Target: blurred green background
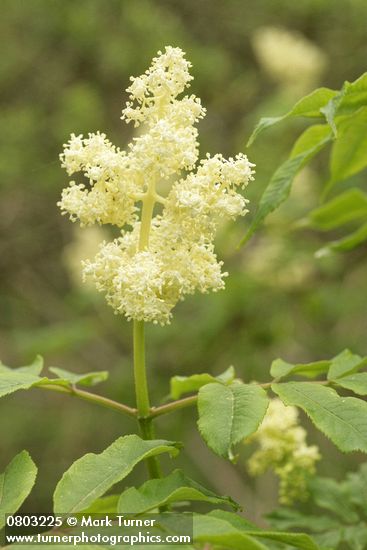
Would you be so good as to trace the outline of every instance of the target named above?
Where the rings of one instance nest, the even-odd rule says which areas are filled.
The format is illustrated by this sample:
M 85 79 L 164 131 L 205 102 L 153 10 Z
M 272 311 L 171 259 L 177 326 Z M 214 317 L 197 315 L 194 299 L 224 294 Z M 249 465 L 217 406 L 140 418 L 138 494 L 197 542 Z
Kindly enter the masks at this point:
M 269 177 L 305 125 L 298 122 L 271 130 L 246 152 L 245 144 L 259 116 L 283 114 L 295 100 L 319 85 L 339 88 L 344 80 L 353 80 L 366 70 L 367 46 L 367 3 L 363 0 L 99 0 L 1 0 L 0 37 L 1 124 L 0 145 L 0 274 L 1 280 L 0 357 L 10 367 L 29 363 L 38 352 L 44 355 L 46 364 L 80 372 L 109 369 L 110 380 L 95 390 L 133 405 L 131 325 L 108 309 L 102 296 L 81 285 L 78 270 L 79 260 L 95 250 L 102 231 L 81 230 L 59 214 L 56 203 L 68 179 L 57 158 L 70 133 L 104 131 L 114 143 L 123 149 L 133 130 L 119 119 L 129 78 L 144 71 L 157 51 L 167 45 L 181 46 L 193 64 L 192 92 L 202 98 L 208 114 L 199 126 L 201 151 L 231 155 L 243 150 L 257 166 L 257 176 L 248 191 L 252 213 Z M 224 293 L 192 297 L 177 307 L 171 326 L 149 328 L 147 340 L 152 401 L 157 404 L 168 392 L 169 376 L 208 371 L 217 374 L 232 364 L 244 380 L 267 380 L 270 362 L 277 357 L 299 362 L 331 357 L 346 347 L 366 355 L 366 300 L 367 272 L 364 246 L 347 255 L 316 259 L 314 253 L 326 239 L 325 235 L 294 229 L 294 224 L 319 202 L 319 189 L 327 176 L 323 157 L 300 175 L 288 203 L 270 217 L 265 228 L 243 249 L 236 249 L 251 215 L 227 228 L 218 239 L 218 251 L 230 273 Z M 19 393 L 0 400 L 1 470 L 20 449 L 28 449 L 40 469 L 38 481 L 23 510 L 49 512 L 54 485 L 71 462 L 86 452 L 99 452 L 120 435 L 136 429 L 132 421 L 70 398 L 37 390 Z M 271 475 L 255 481 L 248 477 L 243 459 L 234 467 L 214 456 L 195 434 L 195 411 L 187 410 L 157 422 L 160 437 L 182 439 L 186 450 L 176 462 L 196 478 L 220 492 L 228 493 L 244 505 L 248 516 L 257 519 L 276 504 L 276 483 Z M 325 455 L 318 472 L 341 477 L 346 469 L 355 467 L 361 456 L 344 456 L 311 428 L 309 441 L 318 444 Z M 138 468 L 130 481 L 143 482 L 144 470 Z

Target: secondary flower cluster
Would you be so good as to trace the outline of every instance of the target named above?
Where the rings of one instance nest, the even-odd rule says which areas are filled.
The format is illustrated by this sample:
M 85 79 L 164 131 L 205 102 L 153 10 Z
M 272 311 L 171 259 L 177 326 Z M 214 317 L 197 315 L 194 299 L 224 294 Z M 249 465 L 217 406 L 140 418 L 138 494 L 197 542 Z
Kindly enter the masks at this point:
M 266 416 L 259 429 L 250 439 L 259 443 L 259 448 L 251 457 L 248 462 L 249 472 L 253 475 L 259 475 L 272 468 L 280 480 L 280 503 L 289 504 L 296 500 L 302 500 L 307 494 L 306 486 L 307 478 L 315 473 L 315 464 L 320 458 L 318 446 L 308 446 L 306 442 L 307 433 L 298 423 L 298 410 L 292 406 L 285 406 L 280 399 L 271 399 Z
M 141 77 L 131 78 L 132 84 L 127 90 L 131 97 L 121 117 L 137 126 L 144 123 L 145 132 L 133 139 L 124 153 L 110 143 L 104 134 L 91 134 L 87 137 L 72 135 L 61 156 L 62 164 L 70 175 L 81 171 L 89 181 L 89 185 L 72 182 L 63 192 L 59 207 L 74 221 L 79 220 L 82 226 L 95 223 L 117 225 L 121 230 L 121 237 L 109 243 L 103 242 L 95 258 L 84 263 L 84 276 L 92 278 L 98 290 L 105 293 L 107 301 L 117 313 L 125 314 L 127 318 L 164 324 L 170 321 L 172 308 L 187 294 L 220 290 L 224 285 L 223 279 L 227 274 L 221 271 L 222 262 L 218 262 L 214 250 L 213 240 L 220 221 L 246 214 L 246 200 L 236 191 L 253 179 L 253 166 L 243 153 L 227 160 L 219 154 L 205 157 L 194 171 L 198 156 L 197 130 L 194 125 L 206 114 L 199 99 L 192 95 L 178 98 L 192 79 L 189 73 L 190 65 L 179 48 L 168 47 L 154 59 L 151 66 Z M 157 193 L 164 180 L 170 181 L 176 178 L 165 198 Z M 153 217 L 155 203 L 160 203 L 160 212 Z
M 284 87 L 288 89 L 294 89 L 294 93 L 305 93 L 315 85 L 316 85 L 322 73 L 327 66 L 327 58 L 324 53 L 317 45 L 310 41 L 300 33 L 277 27 L 268 26 L 266 27 L 258 27 L 252 37 L 252 43 L 257 57 L 261 65 L 270 76 Z

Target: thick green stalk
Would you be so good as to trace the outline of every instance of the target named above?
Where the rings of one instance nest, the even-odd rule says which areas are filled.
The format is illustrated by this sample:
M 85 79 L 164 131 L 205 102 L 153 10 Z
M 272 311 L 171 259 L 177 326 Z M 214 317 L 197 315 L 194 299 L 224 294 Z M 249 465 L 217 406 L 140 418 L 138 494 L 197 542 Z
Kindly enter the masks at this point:
M 145 359 L 145 330 L 144 321 L 140 321 L 134 320 L 134 335 L 133 339 L 134 345 L 134 368 L 135 390 L 138 415 L 138 421 L 143 439 L 154 439 L 154 432 L 152 422 L 152 418 L 150 418 L 150 404 Z M 154 179 L 149 185 L 147 190 L 142 199 L 142 207 L 141 222 L 139 244 L 139 250 L 141 251 L 147 248 L 149 244 L 149 237 L 155 201 L 156 201 L 155 184 Z M 161 477 L 160 466 L 157 457 L 151 457 L 147 459 L 148 472 L 151 478 Z
M 152 423 L 152 418 L 145 419 L 141 418 L 138 421 L 143 439 L 150 440 L 155 439 L 154 427 Z M 149 476 L 153 479 L 162 477 L 162 473 L 160 465 L 158 458 L 154 456 L 155 457 L 150 457 L 146 460 Z
M 135 389 L 138 414 L 138 420 L 142 437 L 149 440 L 154 439 L 154 432 L 152 422 L 150 415 L 150 404 L 146 372 L 145 357 L 144 321 L 134 321 L 134 367 Z M 161 477 L 160 466 L 157 457 L 151 457 L 147 459 L 147 466 L 150 477 L 155 478 Z
M 145 354 L 145 332 L 144 321 L 138 321 L 134 320 L 133 333 L 134 355 L 134 373 L 135 385 L 136 401 L 138 412 L 138 416 L 142 418 L 149 416 L 150 408 L 150 404 L 147 379 L 146 375 Z

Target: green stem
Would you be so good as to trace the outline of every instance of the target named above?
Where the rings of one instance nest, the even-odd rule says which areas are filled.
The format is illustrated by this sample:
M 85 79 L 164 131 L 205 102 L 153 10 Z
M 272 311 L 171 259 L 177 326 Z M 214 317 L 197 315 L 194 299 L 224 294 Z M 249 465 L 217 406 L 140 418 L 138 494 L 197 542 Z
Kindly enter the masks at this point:
M 150 415 L 150 404 L 146 372 L 145 357 L 145 352 L 144 321 L 134 321 L 134 370 L 135 388 L 138 416 L 138 420 L 142 437 L 147 440 L 154 440 L 154 432 Z M 161 477 L 160 466 L 157 457 L 149 457 L 147 460 L 148 473 L 151 478 L 157 478 Z
M 154 418 L 174 411 L 180 409 L 196 404 L 198 398 L 197 394 L 193 396 L 188 397 L 178 400 L 174 401 L 158 407 L 153 407 L 151 410 L 150 416 Z
M 147 440 L 151 440 L 155 438 L 152 422 L 152 417 L 150 417 L 150 403 L 146 371 L 145 356 L 145 328 L 144 321 L 134 320 L 133 336 L 134 348 L 134 370 L 135 390 L 139 424 L 142 437 Z M 149 245 L 149 239 L 151 224 L 156 198 L 155 185 L 155 181 L 151 179 L 146 192 L 142 197 L 142 206 L 141 221 L 139 241 L 139 252 L 147 249 Z M 152 479 L 161 477 L 160 465 L 157 457 L 150 457 L 146 460 L 149 475 Z
M 52 391 L 69 394 L 69 395 L 78 397 L 83 400 L 102 406 L 102 407 L 111 409 L 134 418 L 136 418 L 137 414 L 137 409 L 128 406 L 105 397 L 82 390 L 75 387 L 70 387 L 62 385 L 54 384 L 46 384 L 40 384 L 35 387 Z
M 138 321 L 134 320 L 133 325 L 134 360 L 134 371 L 135 389 L 137 408 L 139 417 L 148 417 L 150 410 L 150 404 L 147 379 L 146 375 L 145 356 L 145 332 L 144 321 Z
M 152 418 L 141 418 L 137 421 L 139 422 L 140 429 L 143 439 L 150 440 L 155 439 L 154 427 L 152 423 Z M 146 460 L 148 472 L 151 479 L 158 478 L 162 478 L 162 473 L 159 461 L 157 457 L 150 457 Z

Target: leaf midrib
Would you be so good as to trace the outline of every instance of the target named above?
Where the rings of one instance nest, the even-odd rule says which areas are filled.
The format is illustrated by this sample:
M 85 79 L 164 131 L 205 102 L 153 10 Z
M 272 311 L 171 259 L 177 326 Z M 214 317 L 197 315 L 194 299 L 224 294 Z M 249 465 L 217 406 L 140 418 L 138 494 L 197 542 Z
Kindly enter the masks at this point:
M 326 408 L 321 404 L 317 401 L 313 400 L 312 398 L 307 395 L 303 394 L 302 393 L 297 387 L 294 392 L 297 392 L 304 397 L 312 402 L 331 415 L 345 423 L 348 428 L 352 428 L 356 433 L 358 435 L 363 435 L 362 432 L 358 431 L 354 426 L 346 421 L 341 417 Z M 353 398 L 344 398 L 347 399 L 353 399 Z M 302 408 L 299 404 L 298 406 Z M 355 398 L 354 399 L 358 399 L 359 398 Z

